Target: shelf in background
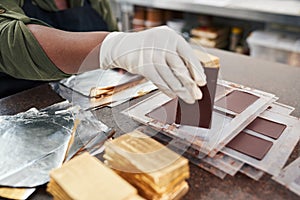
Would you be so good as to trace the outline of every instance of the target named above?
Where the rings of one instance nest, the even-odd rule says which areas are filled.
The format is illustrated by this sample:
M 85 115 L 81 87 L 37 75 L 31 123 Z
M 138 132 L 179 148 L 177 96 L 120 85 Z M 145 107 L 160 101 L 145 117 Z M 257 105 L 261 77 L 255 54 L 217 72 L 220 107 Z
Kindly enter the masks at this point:
M 154 0 L 150 1 L 146 0 L 114 0 L 118 3 L 120 3 L 122 12 L 126 12 L 127 9 L 122 9 L 122 4 L 124 8 L 124 7 L 134 5 L 165 9 L 197 13 L 202 14 L 207 14 L 217 16 L 227 17 L 240 19 L 251 20 L 261 22 L 272 23 L 276 23 L 296 26 L 300 26 L 300 1 L 296 0 L 263 0 L 265 1 L 257 0 L 214 0 L 210 1 L 206 0 L 189 0 L 191 1 L 183 0 Z

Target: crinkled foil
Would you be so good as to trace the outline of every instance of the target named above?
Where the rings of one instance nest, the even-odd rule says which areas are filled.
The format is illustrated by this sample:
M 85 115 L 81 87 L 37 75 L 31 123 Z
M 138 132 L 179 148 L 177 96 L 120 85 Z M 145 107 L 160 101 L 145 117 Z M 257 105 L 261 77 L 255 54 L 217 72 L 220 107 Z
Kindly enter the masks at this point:
M 59 82 L 50 83 L 54 91 L 64 98 L 86 110 L 96 108 L 100 108 L 106 106 L 113 107 L 125 102 L 133 98 L 139 97 L 144 95 L 152 91 L 158 89 L 152 82 L 144 80 L 140 75 L 135 75 L 128 73 L 121 73 L 117 71 L 113 70 L 103 70 L 99 69 L 97 70 L 90 71 L 78 75 L 74 75 L 66 79 L 64 79 Z M 107 94 L 101 97 L 93 98 L 90 94 L 91 88 L 103 89 L 105 88 L 109 94 Z M 125 88 L 120 91 L 118 89 L 114 90 L 114 88 L 123 85 L 129 84 L 136 81 L 140 81 L 138 84 L 129 86 Z
M 53 169 L 58 167 L 62 164 L 66 150 L 67 146 L 66 142 L 65 144 L 55 151 L 45 156 L 38 160 L 36 160 L 29 165 L 20 170 L 13 174 L 1 180 L 1 184 L 8 186 L 21 187 L 33 187 L 44 184 L 49 181 L 49 172 Z
M 83 110 L 88 110 L 96 108 L 100 108 L 106 106 L 110 107 L 114 107 L 123 103 L 130 100 L 130 99 L 142 96 L 148 93 L 157 89 L 157 88 L 152 82 L 148 81 L 139 84 L 126 89 L 104 98 L 92 98 L 85 96 L 80 93 L 69 88 L 57 82 L 50 83 L 50 85 L 55 92 L 65 99 L 75 104 L 80 106 Z M 83 91 L 86 88 L 82 88 Z
M 74 156 L 78 151 L 86 150 L 92 153 L 91 151 L 93 151 L 94 147 L 98 147 L 98 144 L 103 144 L 108 138 L 112 137 L 112 129 L 109 128 L 104 124 L 100 121 L 96 119 L 92 113 L 88 111 L 82 111 L 80 112 L 79 112 L 76 118 L 80 120 L 80 122 L 76 130 L 75 134 L 74 141 L 70 149 L 66 158 L 66 160 L 68 160 Z
M 47 174 L 49 170 L 46 173 L 45 170 L 49 168 L 48 164 L 54 164 L 49 167 L 58 167 L 54 163 L 61 163 L 61 159 L 65 156 L 64 154 L 70 138 L 70 134 L 72 130 L 74 118 L 71 112 L 67 112 L 58 114 L 52 114 L 48 112 L 40 112 L 35 109 L 31 109 L 26 112 L 11 116 L 0 116 L 0 184 L 2 185 L 20 187 L 32 187 L 41 184 L 46 177 L 42 177 L 43 173 Z M 46 159 L 47 155 L 58 153 L 60 158 L 52 159 L 50 163 L 46 162 L 42 165 L 40 169 L 35 167 L 39 163 Z M 37 173 L 30 173 L 33 169 L 34 167 L 38 173 L 43 171 L 41 174 L 40 182 L 31 177 Z
M 128 73 L 126 73 L 123 71 L 120 72 L 116 70 L 112 70 L 95 69 L 97 70 L 88 71 L 78 75 L 74 75 L 66 79 L 61 80 L 60 83 L 73 90 L 87 97 L 91 96 L 90 95 L 90 90 L 95 87 L 100 88 L 116 87 L 130 82 L 142 79 L 142 76 Z
M 19 187 L 34 187 L 45 183 L 49 181 L 49 171 L 60 166 L 65 159 L 71 157 L 84 147 L 89 150 L 86 146 L 97 137 L 102 139 L 97 142 L 102 143 L 111 135 L 111 130 L 105 125 L 94 117 L 91 112 L 83 111 L 76 107 L 71 106 L 69 103 L 65 102 L 50 107 L 41 111 L 33 108 L 25 112 L 10 116 L 0 116 L 0 185 L 4 186 Z M 74 142 L 66 155 L 74 125 L 75 118 L 81 120 L 75 133 Z

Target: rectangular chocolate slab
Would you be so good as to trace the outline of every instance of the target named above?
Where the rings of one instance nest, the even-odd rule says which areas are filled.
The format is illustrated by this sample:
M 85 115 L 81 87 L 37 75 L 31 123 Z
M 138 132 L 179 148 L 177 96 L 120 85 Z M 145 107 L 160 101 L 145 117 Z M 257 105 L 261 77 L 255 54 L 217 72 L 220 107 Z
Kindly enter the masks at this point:
M 236 113 L 239 114 L 243 112 L 245 110 L 257 100 L 260 98 L 254 95 L 243 91 L 235 90 L 233 91 L 222 98 L 215 103 L 216 106 L 227 109 Z
M 265 135 L 274 139 L 278 139 L 283 132 L 287 126 L 283 124 L 282 124 L 272 121 L 259 117 L 258 117 L 251 123 L 245 128 L 248 129 L 264 135 Z
M 225 146 L 228 147 L 242 153 L 255 158 L 259 160 L 262 160 L 267 153 L 269 151 L 273 144 L 272 142 L 268 141 L 252 135 L 245 133 L 246 132 L 241 132 L 232 140 Z

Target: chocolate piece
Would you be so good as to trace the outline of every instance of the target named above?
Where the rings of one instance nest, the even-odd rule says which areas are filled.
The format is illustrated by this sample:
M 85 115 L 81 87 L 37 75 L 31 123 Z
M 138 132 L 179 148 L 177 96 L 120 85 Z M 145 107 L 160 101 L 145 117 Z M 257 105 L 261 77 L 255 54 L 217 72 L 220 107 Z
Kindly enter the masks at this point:
M 176 124 L 187 125 L 205 128 L 210 128 L 211 124 L 212 114 L 215 96 L 217 84 L 217 80 L 219 68 L 216 68 L 204 67 L 204 71 L 206 75 L 207 79 L 207 85 L 199 88 L 201 89 L 203 95 L 202 99 L 197 101 L 193 104 L 188 104 L 183 101 L 180 98 L 177 107 L 176 121 L 175 122 Z
M 175 123 L 177 124 L 194 126 L 199 127 L 206 128 L 210 128 L 212 115 L 212 104 L 209 90 L 207 86 L 203 86 L 205 87 L 200 87 L 201 90 L 203 95 L 202 99 L 197 101 L 193 104 L 188 104 L 183 101 L 183 100 L 179 99 L 178 102 L 177 108 L 176 119 Z
M 242 153 L 257 159 L 262 160 L 273 144 L 272 142 L 268 141 L 252 135 L 248 134 L 244 132 L 241 132 L 232 140 L 225 146 L 228 147 Z
M 218 72 L 219 68 L 204 68 L 205 73 L 207 77 L 207 85 L 200 87 L 201 91 L 202 91 L 203 95 L 202 99 L 197 101 L 193 104 L 186 104 L 183 100 L 179 99 L 174 99 L 148 113 L 149 114 L 146 115 L 163 123 L 170 124 L 174 123 L 182 125 L 187 125 L 205 128 L 210 128 L 211 123 L 213 106 L 215 94 L 216 89 Z
M 274 139 L 278 139 L 283 132 L 287 126 L 286 125 L 275 122 L 265 119 L 258 117 L 253 122 L 249 124 L 246 128 L 247 129 L 257 132 L 272 138 Z
M 207 85 L 209 93 L 206 93 L 205 89 L 203 87 L 204 91 L 203 92 L 201 87 L 201 90 L 202 92 L 208 94 L 210 94 L 209 95 L 211 102 L 211 108 L 213 108 L 215 96 L 217 87 L 217 83 L 219 68 L 212 68 L 204 67 L 204 71 L 206 75 L 207 79 Z
M 224 108 L 234 112 L 238 114 L 242 113 L 242 112 L 255 102 L 259 97 L 249 93 L 237 90 L 235 90 L 233 91 L 222 98 L 215 103 L 216 106 Z

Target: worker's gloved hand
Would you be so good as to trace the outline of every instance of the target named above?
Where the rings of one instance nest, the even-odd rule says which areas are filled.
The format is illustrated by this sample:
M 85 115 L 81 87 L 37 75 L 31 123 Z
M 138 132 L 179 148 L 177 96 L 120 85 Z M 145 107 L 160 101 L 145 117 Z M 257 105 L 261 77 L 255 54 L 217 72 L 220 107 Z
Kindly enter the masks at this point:
M 188 43 L 183 38 L 170 28 L 163 26 L 139 32 L 132 33 L 114 32 L 109 34 L 104 40 L 101 46 L 100 55 L 100 68 L 104 69 L 115 68 L 121 68 L 133 74 L 139 74 L 152 81 L 159 89 L 172 98 L 178 96 L 186 102 L 189 103 L 194 103 L 194 101 L 202 98 L 202 93 L 198 86 L 202 86 L 206 84 L 206 77 L 203 69 L 199 61 L 194 54 L 192 49 Z

